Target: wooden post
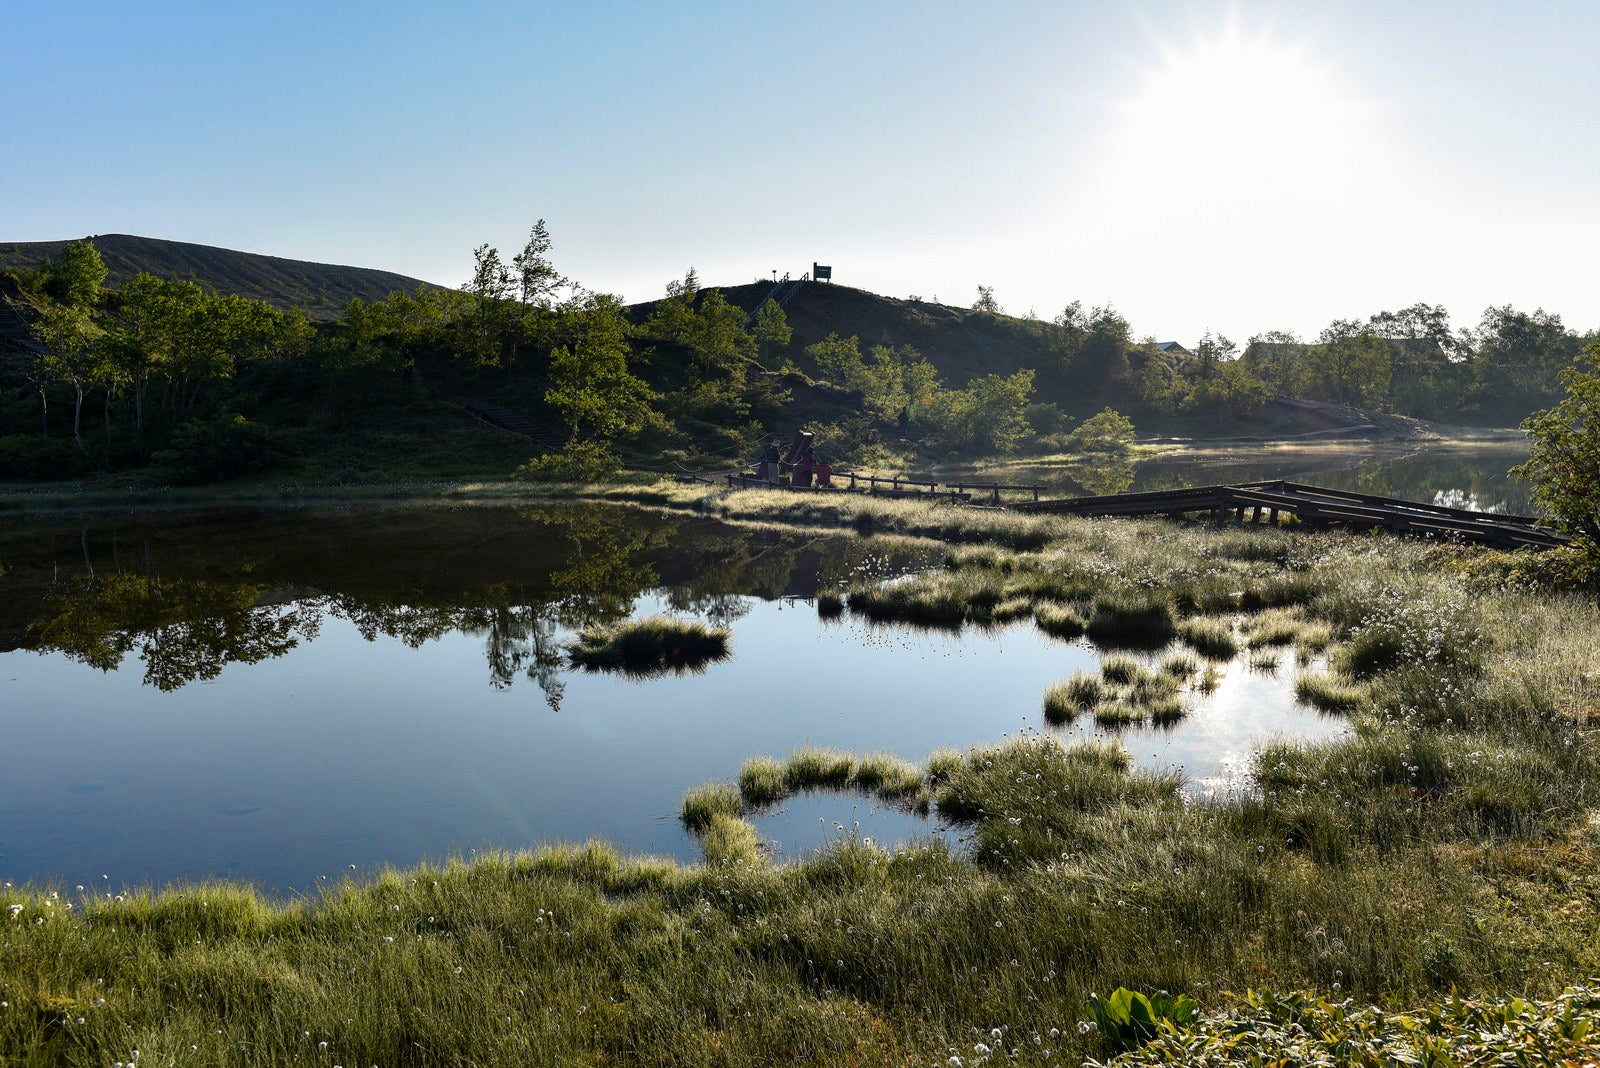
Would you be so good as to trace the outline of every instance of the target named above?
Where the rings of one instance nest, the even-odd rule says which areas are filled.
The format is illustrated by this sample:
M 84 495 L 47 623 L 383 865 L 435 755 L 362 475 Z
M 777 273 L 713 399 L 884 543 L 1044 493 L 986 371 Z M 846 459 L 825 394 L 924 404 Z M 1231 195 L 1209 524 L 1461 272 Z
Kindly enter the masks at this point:
M 998 484 L 995 484 L 993 488 L 993 504 L 998 505 L 1000 501 L 1000 489 Z

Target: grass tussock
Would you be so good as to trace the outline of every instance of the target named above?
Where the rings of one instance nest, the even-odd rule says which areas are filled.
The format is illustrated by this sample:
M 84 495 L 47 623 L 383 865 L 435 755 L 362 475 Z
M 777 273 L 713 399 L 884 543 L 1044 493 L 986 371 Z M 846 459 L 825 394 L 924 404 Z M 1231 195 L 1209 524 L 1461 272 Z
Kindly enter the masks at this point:
M 1367 689 L 1335 674 L 1326 672 L 1303 672 L 1295 679 L 1294 690 L 1296 700 L 1326 712 L 1349 713 L 1361 708 L 1368 699 Z
M 1187 713 L 1180 694 L 1183 684 L 1198 667 L 1194 660 L 1169 657 L 1160 669 L 1152 669 L 1135 656 L 1114 654 L 1102 658 L 1099 673 L 1080 671 L 1048 688 L 1044 696 L 1043 711 L 1046 721 L 1053 725 L 1066 723 L 1085 713 L 1090 714 L 1100 727 L 1118 728 L 1139 723 L 1170 725 L 1182 719 Z
M 1169 598 L 1150 591 L 1129 592 L 1096 596 L 1085 633 L 1101 647 L 1149 649 L 1160 648 L 1172 640 L 1176 629 L 1175 611 Z
M 738 789 L 728 783 L 708 782 L 693 788 L 687 792 L 683 800 L 680 815 L 683 823 L 691 832 L 702 833 L 719 817 L 740 818 L 744 811 L 744 802 Z
M 1070 641 L 1082 636 L 1087 630 L 1088 623 L 1084 615 L 1071 606 L 1047 602 L 1035 606 L 1033 610 L 1035 623 L 1042 632 L 1060 639 Z
M 1226 662 L 1231 660 L 1239 653 L 1239 645 L 1230 622 L 1220 619 L 1199 617 L 1186 619 L 1176 625 L 1176 634 L 1179 639 L 1207 659 Z
M 665 616 L 653 616 L 608 626 L 592 625 L 584 629 L 568 647 L 569 660 L 576 666 L 593 671 L 610 671 L 643 676 L 702 670 L 709 664 L 728 657 L 730 634 L 728 629 Z
M 753 808 L 771 807 L 798 792 L 818 790 L 856 791 L 906 809 L 923 812 L 929 810 L 930 796 L 926 773 L 914 764 L 888 754 L 857 755 L 815 746 L 807 746 L 792 752 L 783 762 L 768 756 L 757 756 L 746 761 L 740 771 L 738 791 L 743 802 Z

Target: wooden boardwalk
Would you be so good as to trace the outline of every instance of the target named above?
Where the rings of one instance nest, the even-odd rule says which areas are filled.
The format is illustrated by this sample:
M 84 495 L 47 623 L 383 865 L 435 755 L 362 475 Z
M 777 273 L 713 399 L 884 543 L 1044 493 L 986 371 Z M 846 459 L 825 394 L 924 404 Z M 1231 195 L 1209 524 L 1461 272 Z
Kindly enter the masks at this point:
M 1452 508 L 1399 499 L 1324 488 L 1280 480 L 1015 503 L 1007 506 L 1018 511 L 1084 515 L 1154 515 L 1177 516 L 1203 512 L 1220 521 L 1275 523 L 1280 514 L 1292 514 L 1308 527 L 1339 526 L 1469 541 L 1502 548 L 1551 547 L 1569 544 L 1570 536 L 1556 531 L 1537 518 Z

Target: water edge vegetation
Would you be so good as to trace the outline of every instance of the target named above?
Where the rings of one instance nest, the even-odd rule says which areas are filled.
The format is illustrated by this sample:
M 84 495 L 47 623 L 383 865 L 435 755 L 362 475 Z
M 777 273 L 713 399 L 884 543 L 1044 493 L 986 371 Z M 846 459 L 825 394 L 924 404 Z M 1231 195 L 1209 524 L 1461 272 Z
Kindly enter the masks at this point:
M 1451 993 L 1468 991 L 1561 1056 L 1594 1058 L 1592 995 L 1541 1007 L 1501 1000 L 1512 994 L 1549 1000 L 1600 972 L 1600 773 L 1594 717 L 1600 706 L 1600 615 L 1592 591 L 1561 588 L 1546 558 L 1369 537 L 1020 515 L 921 502 L 725 491 L 666 485 L 580 490 L 584 496 L 725 518 L 936 539 L 950 544 L 946 565 L 885 587 L 844 588 L 839 608 L 963 627 L 1012 618 L 1101 620 L 1099 639 L 1122 649 L 1097 681 L 1165 693 L 1205 669 L 1173 639 L 1192 620 L 1245 636 L 1247 646 L 1304 649 L 1302 680 L 1328 679 L 1353 730 L 1333 743 L 1269 743 L 1255 758 L 1256 791 L 1202 802 L 1184 799 L 1177 776 L 1135 769 L 1115 742 L 1067 744 L 1038 731 L 906 767 L 869 756 L 812 751 L 752 760 L 685 798 L 684 818 L 705 843 L 704 864 L 621 856 L 605 843 L 563 844 L 350 878 L 310 899 L 276 903 L 246 887 L 218 884 L 126 891 L 101 886 L 0 887 L 0 1054 L 31 1063 L 583 1063 L 936 1063 L 1004 1054 L 1022 1063 L 1069 1063 L 1113 1053 L 1087 1021 L 1090 995 L 1122 988 L 1195 997 L 1208 1041 L 1227 1025 L 1216 1014 L 1263 1020 L 1251 1042 L 1284 1056 L 1306 1037 L 1280 1024 L 1293 1011 L 1322 1021 L 1327 1045 L 1351 1039 L 1369 1004 L 1388 1011 L 1424 1003 L 1439 1042 L 1479 1043 L 1478 1030 L 1449 1023 L 1487 1014 Z M 965 827 L 970 842 L 877 843 L 846 833 L 812 857 L 777 865 L 765 856 L 746 809 L 812 787 L 882 791 L 886 785 Z M 1169 1052 L 1185 1039 L 1162 1032 L 1156 1045 Z

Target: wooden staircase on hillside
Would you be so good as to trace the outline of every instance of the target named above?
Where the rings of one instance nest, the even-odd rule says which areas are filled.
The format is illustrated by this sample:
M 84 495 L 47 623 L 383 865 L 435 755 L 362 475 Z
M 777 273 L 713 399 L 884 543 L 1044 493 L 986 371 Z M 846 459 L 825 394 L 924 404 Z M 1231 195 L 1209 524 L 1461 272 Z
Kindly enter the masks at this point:
M 770 302 L 776 302 L 780 307 L 786 309 L 789 303 L 799 291 L 806 280 L 805 278 L 790 279 L 786 277 L 777 281 L 747 317 L 746 326 L 753 324 L 761 310 Z
M 485 401 L 462 401 L 463 409 L 479 422 L 497 429 L 527 438 L 542 447 L 553 451 L 561 449 L 566 443 L 567 436 L 560 430 L 535 419 L 524 412 Z

